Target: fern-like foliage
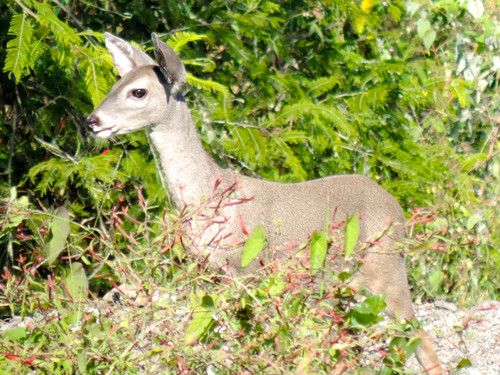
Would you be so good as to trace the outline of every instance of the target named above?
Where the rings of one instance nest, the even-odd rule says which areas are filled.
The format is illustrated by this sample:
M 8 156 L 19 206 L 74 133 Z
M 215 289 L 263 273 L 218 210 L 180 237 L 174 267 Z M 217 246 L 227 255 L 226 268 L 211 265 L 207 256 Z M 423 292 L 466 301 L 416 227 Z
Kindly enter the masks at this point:
M 276 118 L 276 123 L 284 124 L 302 119 L 309 116 L 316 117 L 320 119 L 325 120 L 331 123 L 340 131 L 346 135 L 352 135 L 356 132 L 354 128 L 346 119 L 342 112 L 330 104 L 316 103 L 308 99 L 303 99 L 295 103 L 284 106 Z
M 99 55 L 99 51 L 101 56 L 107 56 L 103 48 L 99 47 L 96 47 L 91 50 L 88 48 L 83 48 L 85 58 L 82 58 L 80 62 L 80 67 L 83 71 L 84 81 L 93 104 L 96 105 L 105 97 L 111 85 L 111 78 L 109 74 L 111 66 L 106 66 L 106 69 L 103 69 L 103 65 L 110 65 L 109 61 L 94 57 Z
M 316 79 L 304 81 L 305 86 L 309 89 L 309 93 L 315 97 L 317 97 L 327 92 L 336 86 L 340 84 L 342 78 L 339 73 L 332 75 L 328 77 L 320 77 Z
M 46 161 L 42 162 L 31 168 L 28 174 L 29 179 L 33 182 L 37 182 L 36 190 L 43 194 L 53 190 L 63 190 L 69 187 L 83 187 L 96 201 L 103 200 L 106 189 L 118 179 L 122 179 L 126 177 L 115 168 L 121 155 L 120 150 L 113 150 L 108 154 L 85 157 L 78 161 L 54 157 Z
M 203 72 L 213 72 L 216 67 L 216 65 L 213 59 L 205 57 L 199 57 L 201 58 L 189 59 L 183 59 L 183 62 L 185 65 L 196 66 L 201 68 Z
M 14 37 L 7 44 L 7 54 L 3 71 L 9 73 L 9 77 L 14 76 L 16 81 L 20 81 L 22 77 L 34 64 L 34 60 L 31 56 L 32 51 L 32 46 L 33 26 L 27 15 L 23 11 L 23 13 L 16 14 L 12 17 L 8 33 Z
M 220 83 L 210 80 L 203 79 L 195 76 L 187 72 L 187 80 L 189 84 L 196 88 L 214 93 L 218 93 L 222 94 L 226 96 L 230 95 L 228 88 Z
M 50 6 L 46 3 L 41 3 L 33 2 L 34 5 L 39 15 L 38 19 L 41 24 L 49 28 L 57 42 L 64 45 L 79 44 L 81 43 L 81 39 L 74 29 L 59 19 Z
M 195 42 L 207 38 L 206 35 L 185 31 L 181 31 L 172 35 L 167 42 L 170 47 L 177 53 L 181 51 L 185 45 L 191 42 Z

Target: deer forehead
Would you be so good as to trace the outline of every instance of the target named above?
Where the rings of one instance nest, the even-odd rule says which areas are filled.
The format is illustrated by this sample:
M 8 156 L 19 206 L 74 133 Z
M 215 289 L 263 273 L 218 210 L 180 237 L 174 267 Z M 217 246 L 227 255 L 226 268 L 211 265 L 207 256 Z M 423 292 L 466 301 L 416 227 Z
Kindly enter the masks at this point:
M 153 66 L 149 66 L 145 67 L 142 67 L 131 72 L 124 76 L 116 85 L 112 91 L 118 91 L 127 92 L 131 90 L 141 88 L 150 89 L 155 86 L 162 86 L 157 76 L 153 70 Z

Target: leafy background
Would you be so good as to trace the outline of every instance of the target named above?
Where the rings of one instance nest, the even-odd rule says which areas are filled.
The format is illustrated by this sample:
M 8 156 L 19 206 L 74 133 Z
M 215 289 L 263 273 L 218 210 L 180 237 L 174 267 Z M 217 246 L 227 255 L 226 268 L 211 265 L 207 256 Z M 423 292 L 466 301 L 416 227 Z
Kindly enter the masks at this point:
M 145 134 L 133 134 L 110 141 L 99 141 L 89 137 L 82 125 L 84 117 L 100 102 L 116 79 L 109 56 L 103 46 L 103 31 L 109 31 L 135 43 L 146 51 L 151 51 L 150 32 L 156 32 L 178 52 L 189 70 L 187 98 L 206 148 L 223 165 L 250 175 L 278 181 L 300 181 L 333 174 L 357 173 L 369 176 L 390 191 L 401 203 L 411 224 L 408 269 L 415 299 L 426 300 L 439 297 L 467 305 L 486 299 L 498 299 L 499 237 L 497 197 L 499 188 L 500 160 L 498 155 L 500 32 L 494 0 L 386 1 L 238 1 L 59 1 L 8 0 L 0 5 L 0 101 L 0 195 L 3 199 L 0 238 L 4 296 L 0 306 L 6 315 L 34 311 L 27 295 L 42 300 L 45 307 L 52 306 L 50 280 L 70 286 L 78 279 L 84 294 L 101 295 L 123 279 L 123 268 L 143 275 L 148 271 L 149 283 L 171 282 L 176 273 L 171 268 L 162 277 L 150 270 L 154 252 L 147 257 L 143 251 L 153 248 L 162 254 L 166 219 L 176 222 L 162 185 Z M 76 292 L 56 288 L 59 294 L 74 297 Z M 175 225 L 169 225 L 168 234 L 175 236 Z

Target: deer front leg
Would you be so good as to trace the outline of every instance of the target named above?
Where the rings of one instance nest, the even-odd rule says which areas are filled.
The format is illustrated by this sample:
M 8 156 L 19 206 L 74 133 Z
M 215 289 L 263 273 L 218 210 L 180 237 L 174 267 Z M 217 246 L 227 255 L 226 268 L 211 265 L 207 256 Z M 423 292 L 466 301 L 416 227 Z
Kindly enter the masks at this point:
M 368 253 L 360 270 L 355 277 L 352 283 L 353 287 L 363 287 L 368 289 L 372 293 L 385 295 L 385 300 L 389 314 L 397 319 L 415 320 L 415 316 L 412 304 L 406 272 L 404 257 L 399 254 L 389 253 L 382 251 L 378 252 L 375 250 Z M 422 342 L 418 348 L 416 354 L 418 361 L 428 375 L 440 375 L 444 373 L 442 369 L 438 358 L 433 348 L 432 341 L 429 335 L 423 329 L 419 329 L 416 333 Z

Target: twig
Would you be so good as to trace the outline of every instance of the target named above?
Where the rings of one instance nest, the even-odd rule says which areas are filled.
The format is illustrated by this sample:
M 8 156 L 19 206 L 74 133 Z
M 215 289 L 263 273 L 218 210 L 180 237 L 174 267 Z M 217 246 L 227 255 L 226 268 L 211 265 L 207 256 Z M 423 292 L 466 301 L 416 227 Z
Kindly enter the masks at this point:
M 85 30 L 85 28 L 81 22 L 62 4 L 57 0 L 52 0 L 52 2 L 59 6 L 61 10 L 65 12 L 81 30 Z
M 15 137 L 17 125 L 17 105 L 15 102 L 13 105 L 11 124 L 11 132 L 8 145 L 9 153 L 8 157 L 7 170 L 8 177 L 7 181 L 10 188 L 12 185 L 12 164 L 15 145 Z M 17 85 L 16 87 L 16 95 L 17 93 Z
M 33 12 L 18 0 L 14 0 L 17 5 L 20 6 L 23 11 L 24 12 L 28 14 L 33 17 L 33 18 L 38 19 L 38 15 Z

